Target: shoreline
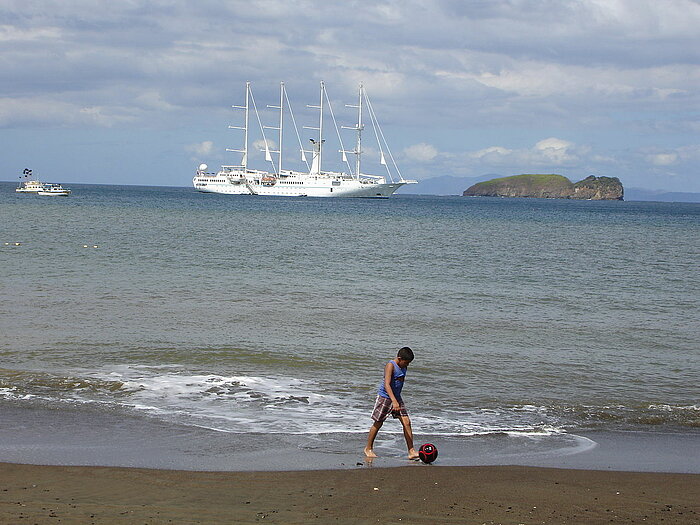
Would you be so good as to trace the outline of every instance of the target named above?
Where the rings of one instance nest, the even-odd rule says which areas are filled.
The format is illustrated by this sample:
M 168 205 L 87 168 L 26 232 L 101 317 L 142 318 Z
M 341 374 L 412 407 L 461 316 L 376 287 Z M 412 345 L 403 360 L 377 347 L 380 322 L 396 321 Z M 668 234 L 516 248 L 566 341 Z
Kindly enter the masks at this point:
M 0 403 L 0 462 L 19 464 L 137 468 L 192 471 L 248 472 L 255 471 L 352 470 L 364 465 L 363 449 L 366 439 L 365 433 L 307 434 L 232 434 L 198 427 L 179 425 L 142 417 L 127 417 L 123 414 L 94 411 L 73 411 L 11 407 Z M 416 445 L 426 442 L 434 443 L 440 452 L 435 467 L 499 466 L 512 465 L 592 470 L 660 472 L 700 474 L 700 432 L 626 432 L 603 430 L 544 436 L 517 436 L 498 434 L 476 436 L 416 435 Z M 372 462 L 378 468 L 406 466 L 405 445 L 401 433 L 384 432 L 377 438 L 376 451 L 380 457 Z
M 632 522 L 690 524 L 700 524 L 700 474 L 647 473 L 514 466 L 456 467 L 415 464 L 392 469 L 374 468 L 269 472 L 212 472 L 105 467 L 48 466 L 0 463 L 0 523 L 92 523 L 97 524 L 144 523 L 157 525 L 168 523 L 338 523 L 342 524 L 391 523 L 431 524 L 438 523 L 499 523 L 592 524 Z

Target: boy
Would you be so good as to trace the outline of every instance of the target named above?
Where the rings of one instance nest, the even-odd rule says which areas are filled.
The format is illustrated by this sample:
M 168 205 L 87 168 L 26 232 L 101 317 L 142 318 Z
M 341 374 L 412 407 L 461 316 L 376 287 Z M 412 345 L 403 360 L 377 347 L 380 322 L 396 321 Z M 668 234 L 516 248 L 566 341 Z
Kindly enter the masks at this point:
M 397 357 L 386 364 L 384 371 L 384 377 L 378 388 L 378 394 L 372 415 L 374 422 L 370 429 L 364 453 L 366 457 L 371 458 L 377 457 L 373 450 L 374 440 L 383 423 L 390 414 L 401 421 L 408 452 L 408 459 L 417 459 L 419 455 L 414 448 L 410 418 L 401 397 L 402 390 L 408 366 L 415 356 L 409 347 L 403 347 L 397 352 Z

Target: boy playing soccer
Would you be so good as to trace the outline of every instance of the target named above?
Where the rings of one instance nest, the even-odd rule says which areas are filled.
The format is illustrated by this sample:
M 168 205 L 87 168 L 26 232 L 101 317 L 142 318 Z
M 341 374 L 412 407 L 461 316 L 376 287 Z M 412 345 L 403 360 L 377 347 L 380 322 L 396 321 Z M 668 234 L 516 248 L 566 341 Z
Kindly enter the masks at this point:
M 402 390 L 408 366 L 415 356 L 409 347 L 403 347 L 398 352 L 396 358 L 388 362 L 384 369 L 384 377 L 378 388 L 378 393 L 373 412 L 371 417 L 375 421 L 369 431 L 364 453 L 366 457 L 371 458 L 377 457 L 373 450 L 374 440 L 383 423 L 390 414 L 401 421 L 408 451 L 408 459 L 417 459 L 420 455 L 414 450 L 411 422 L 407 411 L 401 397 Z

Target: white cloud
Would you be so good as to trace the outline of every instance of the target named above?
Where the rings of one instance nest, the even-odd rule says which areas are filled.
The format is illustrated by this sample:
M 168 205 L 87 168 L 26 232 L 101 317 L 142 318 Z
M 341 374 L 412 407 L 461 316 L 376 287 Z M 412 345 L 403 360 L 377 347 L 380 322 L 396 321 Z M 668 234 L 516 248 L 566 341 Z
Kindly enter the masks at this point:
M 266 141 L 263 139 L 255 140 L 252 145 L 253 148 L 257 150 L 265 150 L 265 143 L 267 140 L 267 148 L 271 151 L 276 150 L 276 142 L 268 137 Z
M 678 160 L 678 153 L 660 153 L 656 154 L 647 156 L 647 160 L 656 166 L 667 166 L 675 164 Z
M 432 145 L 425 143 L 418 143 L 420 144 L 415 144 L 404 149 L 404 155 L 410 160 L 420 162 L 428 162 L 434 159 L 438 154 L 437 149 Z
M 536 143 L 532 151 L 534 159 L 538 159 L 542 162 L 548 162 L 554 165 L 562 165 L 577 161 L 578 157 L 573 152 L 573 148 L 574 144 L 568 141 L 552 137 L 547 139 L 542 140 Z
M 614 164 L 616 161 L 614 157 L 603 155 L 595 154 L 590 157 L 590 159 L 593 163 L 602 164 Z
M 682 146 L 671 150 L 653 150 L 645 153 L 644 157 L 647 162 L 659 168 L 671 166 L 687 165 L 696 162 L 700 161 L 700 145 L 695 144 L 693 145 Z
M 54 27 L 41 27 L 36 29 L 28 28 L 21 28 L 5 24 L 0 26 L 0 42 L 18 42 L 37 41 L 45 43 L 49 41 L 58 39 L 61 35 L 61 29 Z
M 472 158 L 479 159 L 487 163 L 498 164 L 501 160 L 510 158 L 514 154 L 513 150 L 499 146 L 492 146 L 469 154 Z
M 185 147 L 185 150 L 200 156 L 205 156 L 210 155 L 213 151 L 213 141 L 203 141 L 197 143 L 191 144 Z
M 167 102 L 163 97 L 162 93 L 156 90 L 150 90 L 136 96 L 135 101 L 137 103 L 143 108 L 159 111 L 171 111 L 176 108 L 174 105 Z
M 521 166 L 521 170 L 525 170 L 529 167 L 550 167 L 568 166 L 577 163 L 580 159 L 576 146 L 572 142 L 552 137 L 537 142 L 531 149 L 511 149 L 501 146 L 492 146 L 468 154 L 473 159 L 479 160 L 483 164 L 489 166 Z
M 55 100 L 51 98 L 35 96 L 37 97 L 10 97 L 0 98 L 0 127 L 10 127 L 26 125 L 44 127 L 81 127 L 85 126 L 108 127 L 129 122 L 133 119 L 124 108 L 101 106 L 84 106 L 69 101 Z

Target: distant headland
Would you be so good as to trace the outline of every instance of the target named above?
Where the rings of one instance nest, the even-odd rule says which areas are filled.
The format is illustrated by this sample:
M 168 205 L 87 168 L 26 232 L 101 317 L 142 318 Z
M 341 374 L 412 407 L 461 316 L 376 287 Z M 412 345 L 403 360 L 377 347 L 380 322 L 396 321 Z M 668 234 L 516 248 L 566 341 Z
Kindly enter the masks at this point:
M 574 183 L 564 176 L 555 174 L 523 174 L 514 176 L 493 179 L 475 184 L 463 192 L 463 196 L 521 197 L 540 198 L 576 199 L 585 200 L 623 200 L 624 190 L 620 180 L 616 177 L 597 177 L 592 175 L 578 182 Z

